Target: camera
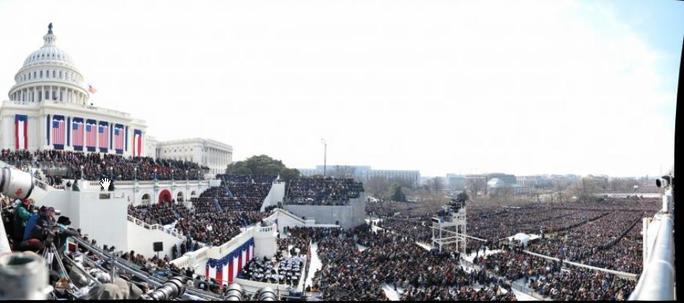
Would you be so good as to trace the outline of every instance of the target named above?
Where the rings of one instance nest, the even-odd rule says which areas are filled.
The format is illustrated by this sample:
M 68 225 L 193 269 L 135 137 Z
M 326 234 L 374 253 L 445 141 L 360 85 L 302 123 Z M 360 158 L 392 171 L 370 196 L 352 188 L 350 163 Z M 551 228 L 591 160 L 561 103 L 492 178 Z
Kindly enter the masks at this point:
M 673 177 L 669 176 L 670 175 L 665 175 L 660 178 L 656 179 L 656 186 L 659 188 L 666 188 L 670 186 L 673 182 Z
M 141 299 L 146 300 L 170 300 L 175 299 L 180 297 L 184 294 L 186 289 L 187 277 L 181 276 L 177 276 L 168 280 L 162 285 L 152 292 L 148 294 L 142 296 Z

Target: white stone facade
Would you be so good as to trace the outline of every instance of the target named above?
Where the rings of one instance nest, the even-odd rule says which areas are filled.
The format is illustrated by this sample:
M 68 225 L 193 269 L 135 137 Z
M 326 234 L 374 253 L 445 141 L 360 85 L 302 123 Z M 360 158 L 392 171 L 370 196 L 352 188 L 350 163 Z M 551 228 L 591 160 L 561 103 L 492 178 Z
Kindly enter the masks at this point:
M 158 142 L 156 148 L 156 156 L 162 159 L 167 159 L 189 161 L 195 162 L 203 166 L 208 167 L 211 174 L 215 174 L 224 173 L 227 166 L 232 163 L 232 156 L 233 150 L 232 146 L 211 139 L 194 138 L 188 139 Z
M 146 151 L 145 145 L 146 125 L 144 121 L 132 118 L 128 113 L 92 106 L 89 102 L 91 88 L 85 86 L 83 77 L 68 54 L 56 46 L 56 38 L 50 25 L 48 33 L 43 37 L 44 43 L 42 47 L 29 55 L 15 76 L 15 84 L 8 93 L 9 99 L 0 103 L 0 149 L 25 150 L 54 149 L 72 151 L 112 153 L 128 156 L 144 156 Z

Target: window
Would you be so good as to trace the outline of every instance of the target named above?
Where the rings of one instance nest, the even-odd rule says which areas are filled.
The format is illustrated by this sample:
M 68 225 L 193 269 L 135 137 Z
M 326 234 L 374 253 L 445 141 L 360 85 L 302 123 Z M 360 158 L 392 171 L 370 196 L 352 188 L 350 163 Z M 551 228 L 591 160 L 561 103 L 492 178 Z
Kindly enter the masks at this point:
M 62 79 L 63 79 L 63 76 L 62 71 L 59 71 L 59 78 Z
M 52 77 L 55 78 L 56 78 L 56 72 L 54 69 L 52 72 Z
M 43 72 L 41 69 L 40 74 L 40 78 L 43 78 Z

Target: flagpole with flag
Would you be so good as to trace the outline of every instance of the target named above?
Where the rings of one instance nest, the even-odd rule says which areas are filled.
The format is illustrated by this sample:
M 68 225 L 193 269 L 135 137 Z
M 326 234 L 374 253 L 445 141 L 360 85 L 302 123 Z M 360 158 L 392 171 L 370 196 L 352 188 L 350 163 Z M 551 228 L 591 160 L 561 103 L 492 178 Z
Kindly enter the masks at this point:
M 95 94 L 97 91 L 97 90 L 94 86 L 93 84 L 88 84 L 88 90 L 91 94 Z
M 92 101 L 92 97 L 97 91 L 97 90 L 93 84 L 92 83 L 88 83 L 87 91 L 90 93 L 91 97 L 91 101 Z M 92 105 L 92 102 L 91 103 Z

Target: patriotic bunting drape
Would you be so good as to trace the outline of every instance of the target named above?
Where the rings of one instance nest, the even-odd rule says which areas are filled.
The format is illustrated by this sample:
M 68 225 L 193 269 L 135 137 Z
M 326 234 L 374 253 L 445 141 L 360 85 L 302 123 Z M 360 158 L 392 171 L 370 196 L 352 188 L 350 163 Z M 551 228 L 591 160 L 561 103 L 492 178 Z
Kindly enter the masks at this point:
M 231 252 L 220 259 L 214 259 L 210 258 L 206 263 L 205 274 L 206 277 L 215 279 L 218 283 L 223 285 L 232 283 L 247 262 L 254 257 L 254 239 L 251 238 Z
M 92 152 L 96 151 L 97 125 L 95 120 L 89 120 L 91 119 L 87 120 L 86 121 L 85 130 L 85 134 L 86 146 L 88 151 Z
M 27 115 L 21 115 L 17 114 L 15 117 L 15 149 L 19 150 L 20 149 L 28 149 L 28 119 Z
M 64 116 L 58 115 L 54 115 L 52 119 L 51 127 L 52 143 L 55 149 L 59 150 L 63 149 L 66 144 L 66 122 Z
M 71 127 L 72 133 L 72 143 L 74 150 L 78 151 L 82 151 L 85 145 L 84 134 L 85 127 L 82 118 L 73 118 Z

